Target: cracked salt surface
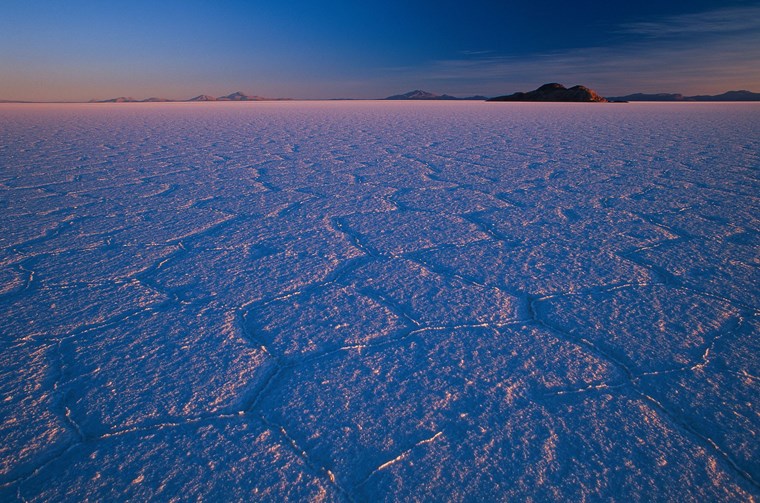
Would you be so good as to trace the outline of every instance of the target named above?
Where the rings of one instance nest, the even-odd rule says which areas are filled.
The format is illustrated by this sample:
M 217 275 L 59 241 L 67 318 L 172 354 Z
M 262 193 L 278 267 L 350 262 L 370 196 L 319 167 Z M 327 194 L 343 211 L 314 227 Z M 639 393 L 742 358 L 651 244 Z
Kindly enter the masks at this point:
M 0 501 L 157 499 L 366 501 L 621 500 L 747 501 L 760 497 L 760 317 L 758 255 L 760 240 L 760 107 L 753 104 L 631 104 L 627 105 L 339 102 L 285 102 L 244 104 L 0 105 Z

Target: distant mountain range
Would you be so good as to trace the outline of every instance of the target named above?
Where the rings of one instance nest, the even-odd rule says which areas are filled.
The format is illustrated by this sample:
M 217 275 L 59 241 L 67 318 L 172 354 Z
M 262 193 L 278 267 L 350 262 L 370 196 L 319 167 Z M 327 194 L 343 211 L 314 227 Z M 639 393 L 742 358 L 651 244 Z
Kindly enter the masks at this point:
M 403 94 L 390 96 L 383 99 L 388 100 L 476 100 L 483 101 L 487 99 L 485 96 L 474 96 L 462 98 L 458 98 L 447 94 L 440 95 L 421 90 L 415 90 Z
M 416 90 L 401 94 L 389 96 L 383 100 L 414 101 L 432 101 L 436 100 L 447 101 L 461 100 L 482 101 L 528 101 L 549 102 L 553 101 L 568 102 L 634 102 L 641 101 L 664 102 L 755 102 L 760 101 L 760 94 L 746 90 L 730 91 L 717 95 L 704 95 L 686 96 L 675 93 L 656 93 L 652 94 L 638 93 L 623 96 L 603 97 L 591 89 L 583 86 L 575 86 L 568 89 L 558 83 L 550 83 L 542 86 L 535 90 L 490 98 L 481 95 L 460 98 L 445 94 L 437 94 L 421 90 Z M 132 97 L 119 97 L 103 100 L 91 100 L 90 103 L 146 103 L 169 102 L 201 102 L 232 101 L 236 102 L 251 101 L 287 101 L 293 98 L 270 98 L 254 95 L 249 95 L 238 91 L 228 95 L 216 97 L 202 94 L 188 99 L 173 99 L 154 97 L 143 99 L 136 99 Z M 0 103 L 36 103 L 33 101 L 11 100 L 0 99 Z M 344 100 L 337 98 L 330 101 Z
M 119 97 L 103 100 L 91 100 L 90 103 L 122 103 L 145 102 L 170 102 L 175 100 L 168 99 L 151 97 L 143 100 L 139 100 L 131 97 Z
M 717 95 L 707 95 L 685 96 L 681 94 L 671 94 L 667 93 L 649 94 L 638 93 L 624 96 L 614 97 L 608 97 L 608 101 L 655 101 L 660 102 L 693 101 L 721 102 L 732 101 L 760 101 L 760 94 L 745 90 L 729 91 L 725 93 Z
M 652 94 L 637 93 L 625 96 L 611 97 L 603 97 L 593 90 L 581 85 L 577 85 L 569 88 L 557 83 L 548 83 L 535 90 L 490 98 L 483 96 L 474 96 L 463 98 L 459 98 L 446 94 L 440 95 L 421 90 L 415 90 L 402 94 L 389 96 L 384 100 L 470 100 L 493 101 L 558 102 L 597 102 L 620 101 L 657 101 L 661 102 L 682 101 L 724 102 L 737 101 L 760 101 L 760 93 L 756 93 L 745 90 L 731 91 L 717 95 L 707 95 L 685 96 L 681 94 L 670 94 L 666 93 Z
M 584 86 L 578 85 L 568 88 L 558 83 L 549 83 L 541 86 L 535 90 L 527 92 L 519 92 L 509 95 L 495 97 L 488 100 L 494 102 L 503 102 L 507 101 L 528 102 L 608 102 L 605 98 L 599 95 L 594 91 Z
M 185 100 L 176 100 L 172 99 L 151 97 L 146 99 L 140 100 L 130 97 L 120 97 L 103 100 L 91 100 L 90 103 L 131 103 L 162 102 L 197 102 L 220 101 L 276 101 L 289 100 L 289 98 L 269 98 L 246 94 L 239 91 L 225 96 L 217 97 L 206 95 L 201 95 Z

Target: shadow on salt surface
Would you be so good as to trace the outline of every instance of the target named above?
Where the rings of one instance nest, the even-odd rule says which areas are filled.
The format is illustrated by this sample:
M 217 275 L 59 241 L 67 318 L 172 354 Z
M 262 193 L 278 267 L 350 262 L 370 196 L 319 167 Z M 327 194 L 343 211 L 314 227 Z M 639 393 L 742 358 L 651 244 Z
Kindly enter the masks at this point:
M 736 466 L 742 472 L 753 480 L 760 480 L 760 443 L 748 440 L 754 437 L 756 428 L 754 423 L 760 411 L 756 398 L 760 393 L 760 379 L 707 365 L 690 369 L 684 372 L 666 373 L 642 377 L 641 382 L 643 388 L 676 417 L 681 419 L 700 435 L 716 445 Z
M 0 303 L 4 302 L 4 297 L 16 294 L 24 289 L 27 284 L 30 273 L 25 271 L 19 267 L 0 266 Z
M 757 324 L 755 320 L 746 321 L 739 310 L 727 302 L 678 288 L 657 285 L 649 287 L 621 288 L 612 292 L 562 296 L 536 302 L 536 317 L 574 337 L 588 340 L 615 361 L 619 361 L 632 375 L 638 387 L 675 421 L 717 450 L 724 459 L 748 480 L 758 480 L 760 472 L 755 461 L 760 452 L 755 443 L 746 441 L 754 429 L 753 422 L 758 414 L 758 406 L 753 399 L 760 391 L 757 364 L 745 357 L 747 350 L 756 346 Z
M 488 237 L 473 224 L 459 217 L 412 211 L 392 211 L 392 212 L 349 215 L 343 218 L 347 225 L 360 236 L 363 244 L 377 253 L 394 256 L 446 244 L 460 245 Z
M 514 246 L 503 242 L 484 241 L 468 244 L 460 248 L 444 247 L 415 254 L 415 258 L 429 265 L 430 269 L 445 275 L 454 274 L 473 282 L 497 288 L 522 296 L 530 294 L 537 296 L 579 292 L 594 288 L 630 284 L 643 284 L 652 282 L 657 278 L 649 269 L 622 258 L 616 254 L 602 250 L 589 249 L 579 245 L 561 245 L 553 243 L 544 243 L 531 246 Z
M 577 248 L 581 247 L 593 250 L 606 250 L 612 252 L 620 252 L 678 238 L 674 233 L 639 216 L 626 212 L 612 209 L 579 207 L 576 203 L 562 199 L 554 206 L 542 200 L 543 194 L 533 196 L 543 202 L 539 206 L 527 208 L 508 208 L 491 210 L 478 215 L 478 219 L 490 225 L 501 234 L 515 241 L 526 245 L 535 246 L 554 244 Z
M 0 248 L 6 252 L 14 247 L 28 245 L 33 245 L 50 237 L 55 235 L 56 231 L 62 226 L 61 221 L 61 216 L 55 214 L 51 215 L 25 214 L 0 219 Z
M 587 294 L 561 295 L 534 302 L 537 319 L 579 338 L 585 338 L 621 362 L 635 374 L 676 369 L 701 363 L 704 355 L 715 339 L 734 330 L 739 320 L 739 311 L 728 303 L 680 289 L 661 285 L 639 287 L 635 286 Z
M 35 281 L 46 287 L 62 287 L 89 284 L 93 285 L 120 282 L 129 282 L 177 252 L 180 248 L 176 245 L 154 246 L 130 246 L 104 242 L 99 246 L 82 250 L 72 250 L 38 256 L 25 262 L 25 266 L 35 272 Z
M 743 484 L 734 482 L 719 462 L 704 450 L 693 451 L 693 441 L 631 391 L 621 389 L 610 395 L 604 389 L 620 387 L 625 379 L 616 368 L 571 342 L 563 341 L 541 328 L 434 330 L 424 331 L 392 346 L 362 349 L 312 361 L 284 372 L 280 385 L 265 394 L 260 405 L 266 417 L 282 425 L 315 463 L 336 474 L 342 487 L 354 487 L 359 499 L 376 497 L 462 500 L 533 496 L 551 499 L 609 497 L 626 493 L 657 497 L 684 484 L 706 497 L 747 497 Z M 625 464 L 627 469 L 611 471 L 609 467 Z
M 435 189 L 424 188 L 415 190 L 407 189 L 398 192 L 392 197 L 393 201 L 400 205 L 405 209 L 430 212 L 437 214 L 451 214 L 458 215 L 483 211 L 495 208 L 502 208 L 508 206 L 506 202 L 487 193 L 464 188 L 441 188 Z
M 395 189 L 386 186 L 375 184 L 358 183 L 347 185 L 332 185 L 328 187 L 309 187 L 299 188 L 297 191 L 314 196 L 292 212 L 293 217 L 302 218 L 306 221 L 319 219 L 329 215 L 347 215 L 357 213 L 377 213 L 388 212 L 396 209 L 396 205 L 391 201 L 391 196 L 395 193 Z
M 640 260 L 642 264 L 660 267 L 672 276 L 673 280 L 707 295 L 713 295 L 735 303 L 746 309 L 756 309 L 760 304 L 760 268 L 760 258 L 757 253 L 758 245 L 752 241 L 738 244 L 727 240 L 719 240 L 711 239 L 669 243 L 654 249 L 646 249 L 632 254 L 633 258 Z
M 378 298 L 395 307 L 418 326 L 451 326 L 467 324 L 501 325 L 511 323 L 527 317 L 527 311 L 523 303 L 517 297 L 496 288 L 467 283 L 459 278 L 441 275 L 412 260 L 395 259 L 370 261 L 355 270 L 347 280 L 359 291 Z
M 0 485 L 22 475 L 39 464 L 40 459 L 48 459 L 63 451 L 76 437 L 59 413 L 62 407 L 53 382 L 58 376 L 51 366 L 57 350 L 55 344 L 28 340 L 9 343 L 7 334 L 3 334 L 0 350 L 0 365 L 3 377 L 0 392 L 4 398 L 0 402 L 0 436 L 3 440 L 0 444 Z M 16 379 L 9 379 L 8 375 L 13 375 Z
M 261 349 L 253 347 L 243 338 L 235 314 L 213 305 L 201 309 L 172 307 L 137 315 L 106 328 L 64 341 L 62 345 L 63 361 L 63 375 L 61 386 L 72 417 L 87 439 L 132 428 L 141 428 L 165 422 L 182 422 L 183 418 L 208 416 L 237 410 L 249 392 L 270 369 L 271 363 Z
M 198 424 L 169 425 L 142 432 L 127 433 L 97 442 L 87 442 L 74 446 L 61 458 L 54 461 L 20 484 L 18 495 L 43 501 L 89 500 L 139 500 L 280 501 L 341 501 L 329 482 L 314 475 L 311 468 L 283 442 L 280 433 L 267 427 L 255 418 L 242 417 L 231 420 L 202 421 Z
M 59 337 L 70 336 L 102 325 L 127 316 L 163 302 L 168 297 L 134 280 L 126 282 L 121 281 L 87 284 L 78 284 L 46 287 L 36 285 L 0 300 L 0 316 L 3 320 L 2 332 L 10 337 L 37 338 L 43 340 L 54 340 Z
M 460 430 L 443 428 L 443 435 L 433 442 L 410 450 L 404 458 L 377 471 L 358 488 L 359 499 L 373 499 L 376 494 L 393 495 L 393 499 L 464 501 L 523 500 L 527 494 L 539 501 L 568 501 L 632 499 L 643 501 L 677 501 L 684 497 L 683 488 L 688 486 L 690 494 L 706 500 L 751 500 L 752 488 L 740 481 L 736 481 L 716 457 L 694 446 L 690 437 L 677 430 L 641 399 L 624 391 L 611 394 L 575 395 L 560 400 L 518 405 L 489 403 L 470 418 L 473 427 Z
M 312 232 L 306 231 L 283 240 L 274 239 L 257 242 L 252 237 L 249 243 L 240 247 L 223 247 L 193 249 L 188 253 L 168 263 L 154 274 L 154 280 L 159 286 L 175 293 L 183 302 L 205 302 L 213 299 L 232 307 L 273 298 L 279 295 L 296 292 L 310 285 L 324 281 L 345 261 L 361 254 L 347 243 L 333 240 L 331 231 L 319 229 Z
M 231 194 L 222 196 L 218 195 L 201 200 L 195 205 L 199 208 L 209 209 L 238 216 L 249 217 L 245 220 L 275 215 L 298 203 L 309 200 L 310 195 L 291 190 L 285 191 L 275 191 L 265 190 L 260 192 L 250 193 L 236 191 Z
M 403 331 L 410 328 L 410 323 L 396 314 L 386 306 L 372 298 L 360 294 L 352 287 L 331 284 L 266 303 L 249 311 L 248 330 L 274 354 L 290 359 L 335 350 L 345 346 L 361 346 L 397 336 Z

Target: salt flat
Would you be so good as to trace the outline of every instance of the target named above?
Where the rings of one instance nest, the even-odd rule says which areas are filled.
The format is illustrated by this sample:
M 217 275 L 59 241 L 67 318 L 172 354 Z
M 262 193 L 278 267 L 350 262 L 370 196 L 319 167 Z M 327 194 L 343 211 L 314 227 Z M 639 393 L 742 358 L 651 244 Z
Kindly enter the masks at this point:
M 760 497 L 760 128 L 760 104 L 512 104 L 469 102 L 279 102 L 275 103 L 0 105 L 0 439 L 0 499 L 4 501 L 158 500 L 491 501 L 500 500 L 745 501 Z

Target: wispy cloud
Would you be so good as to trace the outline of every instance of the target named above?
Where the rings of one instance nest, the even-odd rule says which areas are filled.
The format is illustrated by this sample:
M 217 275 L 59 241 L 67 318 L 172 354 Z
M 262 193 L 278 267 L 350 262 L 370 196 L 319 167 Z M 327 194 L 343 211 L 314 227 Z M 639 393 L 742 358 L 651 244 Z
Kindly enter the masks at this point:
M 668 17 L 654 22 L 637 22 L 620 25 L 619 33 L 644 36 L 655 38 L 690 36 L 695 35 L 700 36 L 740 34 L 746 32 L 756 32 L 760 26 L 760 6 L 746 7 L 725 9 Z
M 739 87 L 760 90 L 760 6 L 716 10 L 644 22 L 621 25 L 617 31 L 622 36 L 614 46 L 591 47 L 520 56 L 500 56 L 488 53 L 435 61 L 415 69 L 397 69 L 430 86 L 463 94 L 479 92 L 495 94 L 524 90 L 549 81 L 588 85 L 607 95 L 624 94 L 630 92 L 665 92 L 702 93 L 721 92 Z
M 487 54 L 492 54 L 495 52 L 491 50 L 462 50 L 457 52 L 460 54 L 464 56 L 483 56 Z

